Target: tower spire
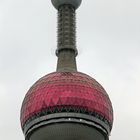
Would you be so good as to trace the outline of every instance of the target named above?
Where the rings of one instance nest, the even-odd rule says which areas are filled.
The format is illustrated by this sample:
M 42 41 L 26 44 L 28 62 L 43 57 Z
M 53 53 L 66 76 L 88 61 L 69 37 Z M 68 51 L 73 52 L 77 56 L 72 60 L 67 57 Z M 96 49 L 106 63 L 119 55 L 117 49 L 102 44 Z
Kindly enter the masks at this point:
M 81 2 L 81 0 L 76 1 L 74 0 L 52 0 L 52 3 L 54 6 L 58 11 L 58 23 L 57 40 L 57 47 L 56 54 L 58 58 L 57 65 L 57 71 L 77 71 L 76 61 L 76 57 L 78 53 L 77 49 L 76 48 L 76 23 L 75 10 L 80 6 Z

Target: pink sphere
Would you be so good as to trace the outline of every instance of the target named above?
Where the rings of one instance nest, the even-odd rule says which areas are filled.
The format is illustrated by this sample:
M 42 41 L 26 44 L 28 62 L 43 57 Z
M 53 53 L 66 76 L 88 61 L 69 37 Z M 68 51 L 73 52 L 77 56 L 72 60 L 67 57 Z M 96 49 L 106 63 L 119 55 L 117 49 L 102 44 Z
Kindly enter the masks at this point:
M 28 123 L 32 122 L 35 119 L 40 117 L 44 115 L 56 113 L 58 112 L 61 113 L 61 111 L 65 112 L 67 108 L 67 112 L 72 112 L 76 113 L 76 112 L 87 115 L 92 116 L 100 120 L 101 124 L 98 125 L 106 124 L 108 126 L 109 130 L 110 131 L 112 127 L 113 119 L 113 111 L 111 102 L 106 92 L 103 88 L 96 80 L 85 74 L 78 72 L 55 72 L 45 76 L 40 79 L 30 88 L 25 97 L 22 105 L 21 112 L 21 124 L 23 131 Z M 47 118 L 46 116 L 46 120 L 47 122 Z

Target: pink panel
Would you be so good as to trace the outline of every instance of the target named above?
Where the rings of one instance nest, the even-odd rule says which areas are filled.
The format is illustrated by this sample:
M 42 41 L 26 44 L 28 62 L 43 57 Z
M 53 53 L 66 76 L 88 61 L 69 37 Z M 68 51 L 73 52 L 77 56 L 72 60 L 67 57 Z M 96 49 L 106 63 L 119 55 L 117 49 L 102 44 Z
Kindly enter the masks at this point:
M 21 111 L 21 121 L 22 125 L 24 124 L 26 120 L 36 113 L 40 111 L 43 108 L 47 108 L 48 106 L 52 107 L 53 106 L 57 106 L 64 105 L 62 106 L 68 105 L 75 106 L 79 106 L 88 108 L 89 111 L 95 111 L 104 117 L 110 122 L 112 123 L 113 119 L 113 115 L 112 106 L 110 101 L 106 92 L 99 83 L 92 78 L 85 74 L 78 72 L 73 73 L 75 72 L 70 73 L 70 72 L 65 73 L 63 72 L 59 73 L 55 72 L 47 75 L 42 78 L 35 83 L 30 89 L 26 95 L 24 100 L 23 103 Z

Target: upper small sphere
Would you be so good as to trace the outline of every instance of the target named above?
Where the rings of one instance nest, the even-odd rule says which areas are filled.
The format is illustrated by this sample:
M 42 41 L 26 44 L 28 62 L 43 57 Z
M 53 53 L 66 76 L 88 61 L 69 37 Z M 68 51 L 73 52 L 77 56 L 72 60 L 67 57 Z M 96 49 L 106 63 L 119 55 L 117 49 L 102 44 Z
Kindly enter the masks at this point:
M 58 9 L 61 5 L 68 4 L 74 6 L 75 10 L 76 9 L 80 6 L 82 0 L 51 0 L 52 3 L 55 8 Z

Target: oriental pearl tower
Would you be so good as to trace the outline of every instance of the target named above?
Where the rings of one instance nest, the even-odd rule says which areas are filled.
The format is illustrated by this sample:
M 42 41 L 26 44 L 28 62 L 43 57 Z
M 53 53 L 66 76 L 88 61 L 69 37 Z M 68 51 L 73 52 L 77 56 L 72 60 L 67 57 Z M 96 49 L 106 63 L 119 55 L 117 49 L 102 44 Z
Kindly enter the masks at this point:
M 51 0 L 52 4 L 58 11 L 58 19 L 57 44 L 56 55 L 58 58 L 56 71 L 46 75 L 33 84 L 33 85 L 26 94 L 22 104 L 20 117 L 22 130 L 25 136 L 25 140 L 108 140 L 112 128 L 113 122 L 113 111 L 111 102 L 108 95 L 103 87 L 93 78 L 81 72 L 77 71 L 76 61 L 76 57 L 78 53 L 76 45 L 76 24 L 75 20 L 76 16 L 75 13 L 76 9 L 80 6 L 82 0 Z

